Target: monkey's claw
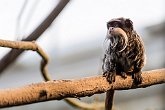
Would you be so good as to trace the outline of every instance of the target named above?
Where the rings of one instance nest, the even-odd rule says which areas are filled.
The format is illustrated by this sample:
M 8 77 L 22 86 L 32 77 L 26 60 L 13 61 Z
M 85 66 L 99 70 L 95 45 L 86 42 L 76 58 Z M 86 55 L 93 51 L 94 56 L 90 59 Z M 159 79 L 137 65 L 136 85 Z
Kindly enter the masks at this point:
M 107 81 L 110 83 L 115 82 L 115 79 L 116 73 L 112 72 L 107 72 L 109 71 L 105 72 L 104 71 L 103 76 L 106 77 Z
M 127 76 L 125 72 L 121 72 L 121 77 L 125 79 L 127 78 Z
M 103 77 L 106 77 L 107 76 L 107 72 L 104 72 L 103 75 Z

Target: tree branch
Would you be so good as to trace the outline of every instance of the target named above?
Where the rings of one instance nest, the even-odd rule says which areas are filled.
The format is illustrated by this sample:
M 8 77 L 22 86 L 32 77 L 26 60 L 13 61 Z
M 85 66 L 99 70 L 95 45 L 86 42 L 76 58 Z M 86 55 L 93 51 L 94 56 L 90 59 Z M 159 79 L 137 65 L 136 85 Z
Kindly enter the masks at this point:
M 50 78 L 47 68 L 47 65 L 49 61 L 49 59 L 47 55 L 42 49 L 40 46 L 35 43 L 35 41 L 30 42 L 26 41 L 17 41 L 1 40 L 0 38 L 0 47 L 6 47 L 15 49 L 26 50 L 31 50 L 35 51 L 42 57 L 40 69 L 43 76 L 46 81 L 51 80 L 51 76 Z
M 60 100 L 64 98 L 71 97 L 73 98 L 78 97 L 82 97 L 89 96 L 106 92 L 108 90 L 123 90 L 139 88 L 144 88 L 149 86 L 158 84 L 165 83 L 165 68 L 161 69 L 159 69 L 150 71 L 146 71 L 142 73 L 143 80 L 141 85 L 136 86 L 133 82 L 133 81 L 130 75 L 125 79 L 121 78 L 120 76 L 116 76 L 116 80 L 113 84 L 109 84 L 106 79 L 105 77 L 100 76 L 85 78 L 77 80 L 61 80 L 51 81 L 33 84 L 18 88 L 10 89 L 4 89 L 0 90 L 0 108 L 7 107 L 22 105 L 46 101 L 51 100 Z
M 70 1 L 68 0 L 60 0 L 60 2 L 58 4 L 46 18 L 29 36 L 26 37 L 28 38 L 21 40 L 24 41 L 32 41 L 38 39 L 44 32 L 52 23 L 54 20 L 59 14 L 67 4 Z M 23 50 L 19 50 L 13 49 L 5 55 L 0 61 L 0 73 L 1 73 L 11 64 L 15 61 L 22 52 L 24 52 Z
M 49 61 L 47 54 L 42 50 L 42 48 L 33 41 L 32 42 L 24 41 L 17 41 L 1 40 L 0 38 L 0 46 L 2 47 L 6 47 L 15 49 L 26 50 L 31 50 L 35 51 L 42 57 L 40 69 L 44 79 L 46 80 L 44 81 L 48 81 L 52 80 L 49 74 L 47 69 L 47 65 Z M 96 107 L 95 104 L 96 103 L 90 103 L 92 104 L 85 103 L 72 98 L 73 99 L 69 98 L 64 99 L 66 102 L 75 107 L 80 108 L 85 108 L 92 109 Z M 101 105 L 99 102 L 97 105 Z

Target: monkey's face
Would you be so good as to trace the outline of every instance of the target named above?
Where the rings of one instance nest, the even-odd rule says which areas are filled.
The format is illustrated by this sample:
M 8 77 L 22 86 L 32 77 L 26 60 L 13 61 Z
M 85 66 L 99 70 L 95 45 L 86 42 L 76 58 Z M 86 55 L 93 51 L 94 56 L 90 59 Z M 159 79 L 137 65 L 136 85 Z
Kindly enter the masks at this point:
M 124 18 L 115 18 L 117 19 L 113 19 L 107 22 L 107 29 L 109 29 L 111 27 L 116 28 L 117 27 L 123 29 L 125 31 L 132 31 L 133 29 L 133 23 L 130 19 Z
M 109 38 L 111 48 L 118 52 L 122 52 L 127 46 L 129 38 L 130 37 L 132 36 L 133 26 L 133 24 L 131 20 L 129 19 L 121 18 L 118 18 L 110 20 L 107 24 L 107 30 L 108 28 L 107 34 L 107 38 L 106 36 L 107 41 Z
M 119 35 L 125 36 L 126 33 L 126 36 L 128 32 L 129 33 L 133 31 L 133 23 L 130 19 L 120 18 L 115 18 L 117 19 L 113 19 L 108 22 L 107 22 L 108 36 L 110 37 L 111 36 L 121 34 Z M 128 35 L 127 37 L 129 37 Z

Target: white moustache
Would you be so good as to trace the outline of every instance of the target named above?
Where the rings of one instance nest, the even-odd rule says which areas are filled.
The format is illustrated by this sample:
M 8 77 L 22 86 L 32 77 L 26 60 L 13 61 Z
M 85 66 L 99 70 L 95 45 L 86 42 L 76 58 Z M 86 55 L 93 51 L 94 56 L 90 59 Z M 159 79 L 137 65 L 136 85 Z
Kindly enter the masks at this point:
M 122 52 L 127 46 L 128 41 L 128 37 L 126 33 L 123 29 L 117 27 L 117 28 L 110 27 L 107 32 L 107 37 L 108 39 L 113 38 L 115 39 L 115 36 L 123 37 L 122 38 L 124 41 L 123 48 L 117 52 Z M 115 48 L 118 42 L 116 41 L 114 42 L 113 42 L 112 46 L 113 44 L 113 48 Z

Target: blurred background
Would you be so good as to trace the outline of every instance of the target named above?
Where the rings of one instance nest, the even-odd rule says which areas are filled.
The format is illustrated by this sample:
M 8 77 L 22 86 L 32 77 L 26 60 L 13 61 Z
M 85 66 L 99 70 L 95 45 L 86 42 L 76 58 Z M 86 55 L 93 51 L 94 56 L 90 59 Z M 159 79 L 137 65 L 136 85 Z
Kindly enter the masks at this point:
M 93 0 L 71 0 L 51 25 L 40 37 L 36 42 L 40 45 L 50 58 L 49 71 L 53 79 L 78 79 L 84 77 L 97 76 L 95 75 L 101 74 L 101 69 L 103 54 L 103 44 L 106 34 L 106 22 L 113 18 L 120 17 L 130 18 L 134 23 L 134 27 L 144 41 L 147 55 L 147 63 L 143 70 L 159 69 L 165 67 L 165 62 L 164 58 L 165 54 L 165 13 L 164 0 Z M 25 38 L 42 22 L 57 4 L 60 0 L 0 0 L 0 39 L 19 41 Z M 30 51 L 26 51 L 8 68 L 0 74 L 0 89 L 15 87 L 18 87 L 29 84 L 43 81 L 39 68 L 41 58 L 34 52 Z M 132 90 L 117 91 L 115 95 L 115 106 L 116 110 L 165 110 L 165 105 L 164 107 L 165 100 L 164 89 L 165 89 L 164 85 L 155 85 L 147 88 Z M 61 100 L 59 101 L 51 101 L 3 109 L 4 110 L 36 110 L 38 109 L 43 110 L 47 109 L 48 110 L 77 110 Z M 92 102 L 96 96 L 99 101 L 104 101 L 105 94 L 102 94 L 87 98 L 82 98 L 83 101 Z M 0 47 L 0 59 L 11 50 L 9 49 Z

